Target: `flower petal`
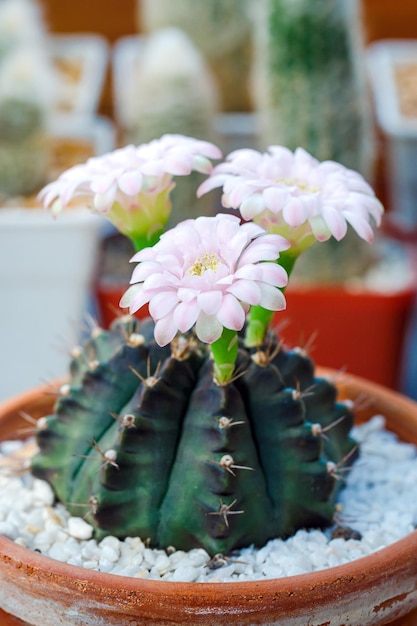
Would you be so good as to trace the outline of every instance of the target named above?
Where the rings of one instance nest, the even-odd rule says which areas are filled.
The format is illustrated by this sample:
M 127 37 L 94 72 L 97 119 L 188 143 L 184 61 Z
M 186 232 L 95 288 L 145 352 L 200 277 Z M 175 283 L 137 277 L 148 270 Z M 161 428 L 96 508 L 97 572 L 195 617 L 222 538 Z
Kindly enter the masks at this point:
M 282 292 L 277 288 L 267 284 L 263 283 L 259 283 L 259 286 L 261 293 L 260 305 L 264 308 L 273 311 L 285 310 L 286 306 L 286 301 L 284 296 Z
M 161 291 L 154 295 L 151 299 L 149 303 L 149 311 L 154 320 L 160 319 L 171 313 L 172 309 L 178 304 L 178 297 L 176 292 L 166 292 Z
M 195 329 L 197 336 L 202 342 L 210 344 L 219 339 L 223 331 L 223 327 L 215 315 L 208 316 L 201 312 L 197 320 Z
M 226 328 L 239 331 L 243 328 L 245 321 L 245 311 L 240 302 L 231 294 L 226 294 L 223 299 L 221 306 L 217 314 L 217 317 L 220 323 Z
M 159 346 L 163 347 L 171 342 L 174 338 L 178 330 L 172 315 L 167 315 L 167 316 L 157 321 L 155 325 L 154 333 L 155 339 Z
M 197 302 L 199 306 L 204 313 L 209 316 L 216 314 L 221 305 L 222 299 L 222 295 L 221 291 L 209 291 L 204 293 L 200 293 L 197 298 Z
M 177 305 L 173 314 L 174 316 L 174 322 L 177 327 L 179 331 L 183 333 L 189 331 L 194 325 L 200 313 L 200 308 L 198 305 L 196 300 L 189 302 L 182 302 Z
M 251 305 L 255 305 L 260 304 L 262 294 L 258 283 L 253 281 L 245 280 L 236 280 L 229 288 L 228 286 L 227 292 L 231 294 L 243 302 L 245 302 Z

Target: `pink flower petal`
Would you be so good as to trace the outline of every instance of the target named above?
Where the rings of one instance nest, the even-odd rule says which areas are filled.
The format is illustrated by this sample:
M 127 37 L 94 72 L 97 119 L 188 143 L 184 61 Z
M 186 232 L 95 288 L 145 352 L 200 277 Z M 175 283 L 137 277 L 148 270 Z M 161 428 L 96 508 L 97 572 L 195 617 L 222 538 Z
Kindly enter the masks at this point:
M 215 315 L 207 316 L 201 312 L 197 320 L 195 329 L 197 336 L 202 342 L 210 344 L 219 339 L 223 331 L 223 327 Z
M 222 300 L 222 293 L 219 291 L 209 291 L 204 293 L 199 294 L 197 298 L 197 302 L 202 311 L 208 316 L 215 315 L 220 307 Z
M 280 212 L 285 206 L 288 200 L 290 193 L 287 187 L 281 186 L 277 186 L 273 187 L 268 187 L 263 193 L 263 197 L 265 204 L 266 208 L 267 208 L 274 213 Z
M 370 243 L 373 239 L 374 235 L 372 228 L 367 221 L 359 215 L 350 211 L 345 211 L 344 214 L 345 219 L 349 222 L 354 229 L 361 238 Z
M 134 283 L 142 282 L 151 275 L 155 273 L 161 273 L 162 269 L 159 263 L 150 261 L 145 261 L 136 266 L 133 271 L 131 279 L 131 282 Z
M 307 215 L 303 201 L 300 197 L 292 197 L 286 204 L 282 211 L 284 220 L 293 228 L 297 228 L 306 221 Z
M 234 295 L 238 299 L 251 305 L 255 305 L 260 304 L 261 298 L 261 291 L 258 283 L 253 281 L 245 280 L 236 280 L 229 288 L 228 286 L 227 292 Z
M 132 303 L 137 295 L 139 295 L 139 298 L 143 290 L 143 285 L 131 285 L 127 290 L 122 296 L 119 304 L 121 308 L 130 308 Z
M 286 303 L 285 298 L 282 292 L 277 288 L 267 284 L 263 283 L 259 283 L 259 287 L 261 292 L 261 296 L 260 305 L 266 309 L 273 311 L 277 311 L 282 310 L 286 308 Z
M 161 319 L 156 322 L 154 332 L 155 339 L 159 346 L 163 347 L 171 342 L 174 338 L 178 330 L 176 326 L 172 315 L 167 315 L 166 317 Z
M 343 214 L 335 208 L 331 206 L 324 206 L 322 212 L 323 218 L 327 225 L 329 230 L 335 239 L 339 241 L 346 235 L 347 230 L 347 226 L 345 218 Z
M 262 194 L 252 194 L 249 198 L 245 199 L 240 206 L 240 210 L 242 217 L 246 220 L 250 220 L 254 218 L 265 210 L 265 203 Z M 233 207 L 237 209 L 237 206 Z
M 186 332 L 190 330 L 195 324 L 200 313 L 200 308 L 198 305 L 196 300 L 189 302 L 183 302 L 179 303 L 174 312 L 174 322 L 180 332 Z
M 220 323 L 226 328 L 239 331 L 243 328 L 245 321 L 245 312 L 240 302 L 231 294 L 226 294 L 223 299 L 221 306 L 217 314 L 217 317 Z
M 121 191 L 129 196 L 136 196 L 142 188 L 143 180 L 143 176 L 141 172 L 132 170 L 122 174 L 119 179 L 118 183 Z
M 160 319 L 171 313 L 172 309 L 178 304 L 178 297 L 176 292 L 171 292 L 167 291 L 163 292 L 161 291 L 152 297 L 149 303 L 149 311 L 154 320 Z

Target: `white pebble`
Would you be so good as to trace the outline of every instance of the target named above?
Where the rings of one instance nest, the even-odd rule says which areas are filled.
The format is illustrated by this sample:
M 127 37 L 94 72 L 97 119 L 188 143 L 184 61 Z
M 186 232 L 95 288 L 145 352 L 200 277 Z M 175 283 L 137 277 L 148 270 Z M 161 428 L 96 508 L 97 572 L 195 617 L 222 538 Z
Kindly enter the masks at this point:
M 180 565 L 173 574 L 172 579 L 173 581 L 194 582 L 197 578 L 199 574 L 199 569 L 191 566 L 184 566 Z
M 108 545 L 104 545 L 106 546 L 102 547 L 101 552 L 100 559 L 105 559 L 112 563 L 114 563 L 118 560 L 119 556 L 119 552 L 112 547 Z
M 17 538 L 19 533 L 17 528 L 14 524 L 9 521 L 1 521 L 0 524 L 0 534 L 3 535 L 8 538 L 13 540 Z
M 93 534 L 93 527 L 84 520 L 80 518 L 74 517 L 70 517 L 67 523 L 68 531 L 69 535 L 75 538 L 80 539 L 90 539 Z
M 361 457 L 347 478 L 347 487 L 340 492 L 339 501 L 342 507 L 341 518 L 352 519 L 354 523 L 346 522 L 363 535 L 361 540 L 330 539 L 331 531 L 301 530 L 288 540 L 274 539 L 259 549 L 248 547 L 237 553 L 221 567 L 214 570 L 208 567 L 210 556 L 202 549 L 167 552 L 148 548 L 140 538 L 129 537 L 122 541 L 114 537 L 106 537 L 98 543 L 93 537 L 93 528 L 83 519 L 71 516 L 61 504 L 52 507 L 53 495 L 48 484 L 27 474 L 15 476 L 0 471 L 0 534 L 12 539 L 18 544 L 64 562 L 92 570 L 99 570 L 123 576 L 190 582 L 218 582 L 226 580 L 248 580 L 286 576 L 320 570 L 359 558 L 382 548 L 413 531 L 417 523 L 417 451 L 415 447 L 398 441 L 394 435 L 384 430 L 384 420 L 379 415 L 363 426 L 356 428 L 354 434 L 361 442 Z M 0 455 L 19 450 L 20 442 L 0 444 Z

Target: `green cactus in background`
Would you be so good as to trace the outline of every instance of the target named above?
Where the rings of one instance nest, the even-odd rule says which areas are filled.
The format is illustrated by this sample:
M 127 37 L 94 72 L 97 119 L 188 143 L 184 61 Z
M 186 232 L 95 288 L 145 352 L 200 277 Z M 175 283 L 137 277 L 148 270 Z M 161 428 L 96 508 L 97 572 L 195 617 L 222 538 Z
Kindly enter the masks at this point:
M 45 183 L 50 160 L 50 147 L 46 137 L 45 127 L 47 114 L 51 110 L 54 97 L 55 74 L 45 46 L 45 31 L 40 10 L 36 2 L 29 0 L 3 0 L 0 4 L 0 196 L 2 200 L 17 196 L 27 196 L 37 191 Z
M 126 85 L 126 95 L 124 104 L 126 111 L 127 131 L 128 139 L 136 144 L 147 142 L 166 133 L 176 133 L 211 140 L 214 134 L 214 116 L 217 111 L 217 92 L 210 71 L 201 54 L 186 34 L 175 28 L 166 28 L 144 38 L 139 41 L 140 55 L 136 73 L 130 85 Z
M 259 115 L 260 145 L 281 144 L 293 149 L 302 146 L 318 160 L 333 160 L 358 171 L 371 182 L 374 174 L 374 145 L 370 109 L 363 60 L 361 54 L 363 47 L 359 9 L 356 0 L 263 0 L 254 7 L 255 33 L 255 57 L 253 76 L 255 107 Z M 322 245 L 313 247 L 303 256 L 294 273 L 295 280 L 339 283 L 349 278 L 363 275 L 379 258 L 375 251 L 353 234 L 338 242 L 331 240 Z
M 42 111 L 35 104 L 12 98 L 0 103 L 0 196 L 17 196 L 28 195 L 37 190 L 45 181 L 46 172 L 49 164 L 49 154 L 47 142 L 43 132 L 43 122 Z
M 220 106 L 222 111 L 246 111 L 252 108 L 248 79 L 252 55 L 252 31 L 247 0 L 175 0 L 138 0 L 138 19 L 141 29 L 148 33 L 153 33 L 168 27 L 176 27 L 188 35 L 206 59 L 215 78 L 220 94 Z
M 285 350 L 272 333 L 260 349 L 248 350 L 241 341 L 236 371 L 241 373 L 224 385 L 213 383 L 213 365 L 208 345 L 201 343 L 191 334 L 181 335 L 169 346 L 158 348 L 153 337 L 153 322 L 149 319 L 140 322 L 128 315 L 114 322 L 109 332 L 95 327 L 83 347 L 74 350 L 69 383 L 62 386 L 53 414 L 40 421 L 37 436 L 39 451 L 32 461 L 32 474 L 50 482 L 59 500 L 75 515 L 85 515 L 95 529 L 97 539 L 109 534 L 120 537 L 139 536 L 154 546 L 188 549 L 201 546 L 211 554 L 229 553 L 235 548 L 251 544 L 262 545 L 272 537 L 289 535 L 301 527 L 323 527 L 332 523 L 337 495 L 347 468 L 355 458 L 357 447 L 349 435 L 353 420 L 352 412 L 345 403 L 338 402 L 336 389 L 330 381 L 315 376 L 313 363 L 301 350 Z
M 263 133 L 267 145 L 277 143 L 293 149 L 302 146 L 319 160 L 332 159 L 361 172 L 368 179 L 372 168 L 373 144 L 370 134 L 370 112 L 361 53 L 360 23 L 356 0 L 318 0 L 313 3 L 308 0 L 262 0 L 256 11 L 256 58 L 254 75 L 256 107 L 259 111 Z

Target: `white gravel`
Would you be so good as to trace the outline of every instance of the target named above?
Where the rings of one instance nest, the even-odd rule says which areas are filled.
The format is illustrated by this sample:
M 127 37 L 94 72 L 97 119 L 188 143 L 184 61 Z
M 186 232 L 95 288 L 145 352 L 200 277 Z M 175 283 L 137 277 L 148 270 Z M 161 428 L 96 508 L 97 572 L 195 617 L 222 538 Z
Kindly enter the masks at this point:
M 410 533 L 417 524 L 417 451 L 414 446 L 397 441 L 394 435 L 385 430 L 383 417 L 376 416 L 365 425 L 354 430 L 354 435 L 361 443 L 361 456 L 348 477 L 347 486 L 340 494 L 340 523 L 362 534 L 362 538 L 331 538 L 332 531 L 301 530 L 285 541 L 278 539 L 272 540 L 260 549 L 246 548 L 229 558 L 219 557 L 213 561 L 202 548 L 185 552 L 178 550 L 151 550 L 138 538 L 128 538 L 122 541 L 110 536 L 97 543 L 92 537 L 93 529 L 85 520 L 68 515 L 62 505 L 54 506 L 52 491 L 46 482 L 34 478 L 28 473 L 19 474 L 2 465 L 23 445 L 18 442 L 5 442 L 0 445 L 0 533 L 21 545 L 55 559 L 87 569 L 140 578 L 201 582 L 234 581 L 273 578 L 310 572 L 345 563 L 366 555 L 386 546 Z

